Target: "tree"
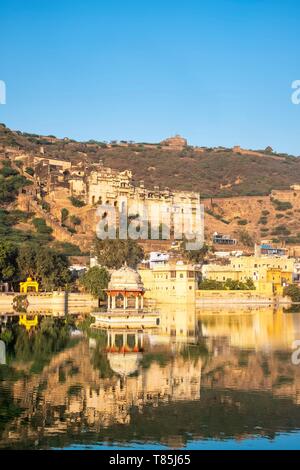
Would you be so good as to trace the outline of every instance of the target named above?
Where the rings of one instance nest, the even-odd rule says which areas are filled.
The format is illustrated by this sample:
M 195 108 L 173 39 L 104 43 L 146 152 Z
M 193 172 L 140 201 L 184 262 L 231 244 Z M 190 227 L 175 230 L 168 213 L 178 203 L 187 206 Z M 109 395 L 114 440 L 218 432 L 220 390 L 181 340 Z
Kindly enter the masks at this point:
M 198 264 L 202 263 L 205 257 L 209 251 L 209 248 L 207 244 L 203 244 L 203 246 L 198 250 L 186 250 L 185 245 L 186 247 L 186 240 L 184 240 L 181 244 L 181 250 L 182 254 L 186 257 L 188 261 L 193 263 Z
M 70 221 L 74 226 L 79 225 L 81 224 L 81 220 L 78 216 L 74 215 L 73 215 L 70 217 Z
M 61 211 L 61 222 L 63 225 L 66 221 L 68 217 L 69 213 L 68 209 L 64 208 L 62 208 Z
M 298 286 L 294 285 L 290 285 L 286 287 L 285 287 L 283 292 L 284 296 L 287 296 L 291 298 L 292 302 L 295 302 L 300 303 L 300 290 Z
M 34 176 L 34 169 L 31 167 L 26 167 L 25 171 L 27 171 L 25 172 L 32 176 Z
M 68 258 L 63 254 L 55 252 L 54 250 L 44 246 L 41 247 L 36 245 L 24 245 L 20 248 L 17 261 L 22 279 L 24 279 L 28 276 L 32 277 L 39 281 L 43 290 L 52 290 L 61 287 L 65 287 L 71 280 L 71 274 L 68 268 Z
M 80 199 L 77 198 L 73 196 L 72 195 L 69 199 L 74 207 L 82 207 L 86 205 L 85 202 Z
M 53 229 L 46 224 L 45 219 L 41 218 L 34 218 L 32 221 L 32 223 L 37 231 L 38 233 L 45 234 L 51 234 L 53 231 Z
M 80 282 L 87 292 L 91 293 L 95 297 L 99 297 L 102 301 L 105 298 L 104 293 L 104 289 L 106 289 L 108 285 L 109 279 L 109 273 L 105 268 L 96 266 L 91 268 L 81 277 Z
M 240 241 L 244 246 L 251 247 L 255 244 L 254 243 L 253 239 L 249 233 L 245 230 L 241 230 L 238 232 L 238 236 Z
M 203 279 L 199 284 L 199 289 L 202 290 L 255 290 L 255 286 L 253 281 L 251 278 L 247 278 L 246 282 L 236 281 L 238 280 L 227 279 L 225 282 L 208 279 Z
M 144 253 L 142 248 L 138 244 L 135 240 L 130 239 L 126 240 L 114 239 L 115 240 L 108 239 L 102 240 L 96 239 L 94 246 L 94 252 L 97 258 L 100 265 L 110 268 L 118 269 L 126 262 L 128 266 L 135 268 L 140 261 L 144 258 Z
M 222 283 L 222 282 L 209 279 L 203 279 L 199 284 L 199 289 L 202 290 L 223 290 L 224 288 L 224 283 Z
M 0 242 L 0 281 L 10 281 L 18 275 L 17 259 L 18 251 L 16 246 L 9 242 L 2 241 L 4 242 Z

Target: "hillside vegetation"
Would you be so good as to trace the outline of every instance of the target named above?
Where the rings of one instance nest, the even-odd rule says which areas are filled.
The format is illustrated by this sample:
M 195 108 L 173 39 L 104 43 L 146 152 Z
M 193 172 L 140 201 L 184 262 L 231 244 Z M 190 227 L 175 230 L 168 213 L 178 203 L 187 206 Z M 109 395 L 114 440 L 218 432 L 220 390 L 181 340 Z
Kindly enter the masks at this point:
M 119 145 L 114 143 L 109 146 L 105 143 L 96 141 L 78 142 L 68 139 L 57 139 L 53 136 L 40 136 L 26 133 L 14 132 L 0 124 L 0 145 L 14 147 L 32 152 L 39 152 L 42 145 L 46 157 L 58 157 L 77 162 L 84 160 L 88 162 L 98 162 L 102 160 L 105 165 L 119 170 L 132 169 L 135 185 L 143 180 L 146 187 L 150 188 L 156 185 L 162 188 L 167 187 L 174 189 L 199 191 L 203 197 L 216 196 L 220 197 L 254 195 L 268 195 L 272 189 L 287 189 L 293 184 L 300 182 L 300 159 L 290 155 L 273 153 L 271 148 L 261 151 L 259 156 L 237 150 L 222 148 L 198 148 L 187 147 L 180 151 L 168 150 L 163 150 L 159 144 L 133 144 Z

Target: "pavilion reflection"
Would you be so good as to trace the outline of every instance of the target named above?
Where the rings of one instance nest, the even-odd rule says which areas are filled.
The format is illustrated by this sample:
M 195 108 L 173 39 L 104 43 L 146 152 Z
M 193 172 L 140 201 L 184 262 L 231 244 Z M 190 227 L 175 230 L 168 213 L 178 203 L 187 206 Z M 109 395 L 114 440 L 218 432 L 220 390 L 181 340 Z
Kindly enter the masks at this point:
M 211 309 L 196 310 L 190 305 L 160 306 L 160 326 L 155 329 L 105 328 L 87 331 L 87 337 L 79 339 L 76 344 L 54 355 L 38 374 L 31 373 L 31 365 L 12 360 L 9 365 L 14 370 L 22 370 L 22 376 L 7 384 L 10 388 L 13 402 L 23 409 L 22 414 L 7 424 L 2 438 L 3 442 L 25 440 L 50 439 L 52 435 L 66 436 L 86 430 L 96 438 L 100 434 L 104 436 L 124 425 L 133 432 L 139 422 L 144 423 L 143 431 L 159 433 L 159 427 L 153 431 L 151 417 L 159 409 L 163 415 L 169 408 L 176 414 L 187 408 L 192 410 L 184 432 L 179 429 L 175 432 L 176 422 L 159 424 L 165 428 L 161 440 L 179 442 L 185 431 L 205 435 L 200 423 L 195 423 L 193 416 L 201 411 L 204 416 L 209 408 L 212 413 L 224 413 L 228 418 L 234 411 L 237 424 L 232 424 L 233 434 L 240 437 L 249 433 L 251 417 L 255 411 L 247 394 L 255 392 L 264 404 L 259 412 L 266 413 L 266 417 L 275 429 L 287 426 L 283 415 L 280 421 L 280 407 L 275 418 L 270 411 L 275 399 L 288 399 L 294 414 L 300 401 L 300 368 L 292 365 L 290 359 L 291 345 L 300 332 L 300 316 L 266 307 Z M 246 405 L 249 415 L 244 412 Z

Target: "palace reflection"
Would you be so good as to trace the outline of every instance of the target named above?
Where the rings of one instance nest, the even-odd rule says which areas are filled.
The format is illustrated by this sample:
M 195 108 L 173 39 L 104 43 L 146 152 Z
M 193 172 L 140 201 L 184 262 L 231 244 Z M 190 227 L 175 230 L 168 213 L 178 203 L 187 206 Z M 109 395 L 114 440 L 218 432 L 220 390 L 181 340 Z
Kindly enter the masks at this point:
M 0 430 L 0 446 L 26 447 L 55 445 L 62 446 L 72 442 L 122 441 L 139 440 L 144 441 L 155 440 L 179 447 L 185 444 L 187 434 L 203 438 L 211 435 L 217 438 L 231 437 L 240 438 L 259 432 L 271 435 L 282 430 L 300 429 L 300 368 L 291 364 L 292 342 L 300 336 L 300 315 L 269 307 L 210 309 L 195 310 L 191 305 L 161 305 L 159 327 L 147 330 L 118 328 L 97 330 L 85 329 L 85 337 L 79 337 L 71 343 L 63 343 L 62 351 L 53 351 L 46 364 L 37 371 L 30 356 L 21 353 L 28 349 L 27 336 L 32 340 L 45 326 L 41 317 L 37 331 L 30 334 L 19 324 L 17 342 L 6 358 L 8 364 L 2 372 L 0 384 L 0 395 L 4 392 L 17 411 Z M 261 425 L 261 431 L 254 430 L 258 421 Z M 221 424 L 226 415 L 226 429 Z M 75 320 L 78 328 L 81 321 Z M 7 320 L 4 329 L 9 327 Z

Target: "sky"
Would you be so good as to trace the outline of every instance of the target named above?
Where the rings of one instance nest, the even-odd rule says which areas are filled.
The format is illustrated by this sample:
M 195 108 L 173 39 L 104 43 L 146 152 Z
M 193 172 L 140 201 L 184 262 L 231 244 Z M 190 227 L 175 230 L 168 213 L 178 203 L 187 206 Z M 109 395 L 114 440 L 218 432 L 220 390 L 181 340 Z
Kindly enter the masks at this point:
M 261 149 L 270 145 L 276 151 L 300 155 L 300 106 L 292 103 L 292 82 L 300 79 L 300 43 L 299 26 L 300 0 L 9 0 L 0 0 L 0 79 L 6 83 L 6 104 L 0 104 L 0 121 L 13 129 L 45 135 L 53 135 L 81 140 L 131 140 L 141 142 L 156 142 L 178 133 L 186 137 L 191 145 L 231 147 L 235 145 L 253 149 Z

